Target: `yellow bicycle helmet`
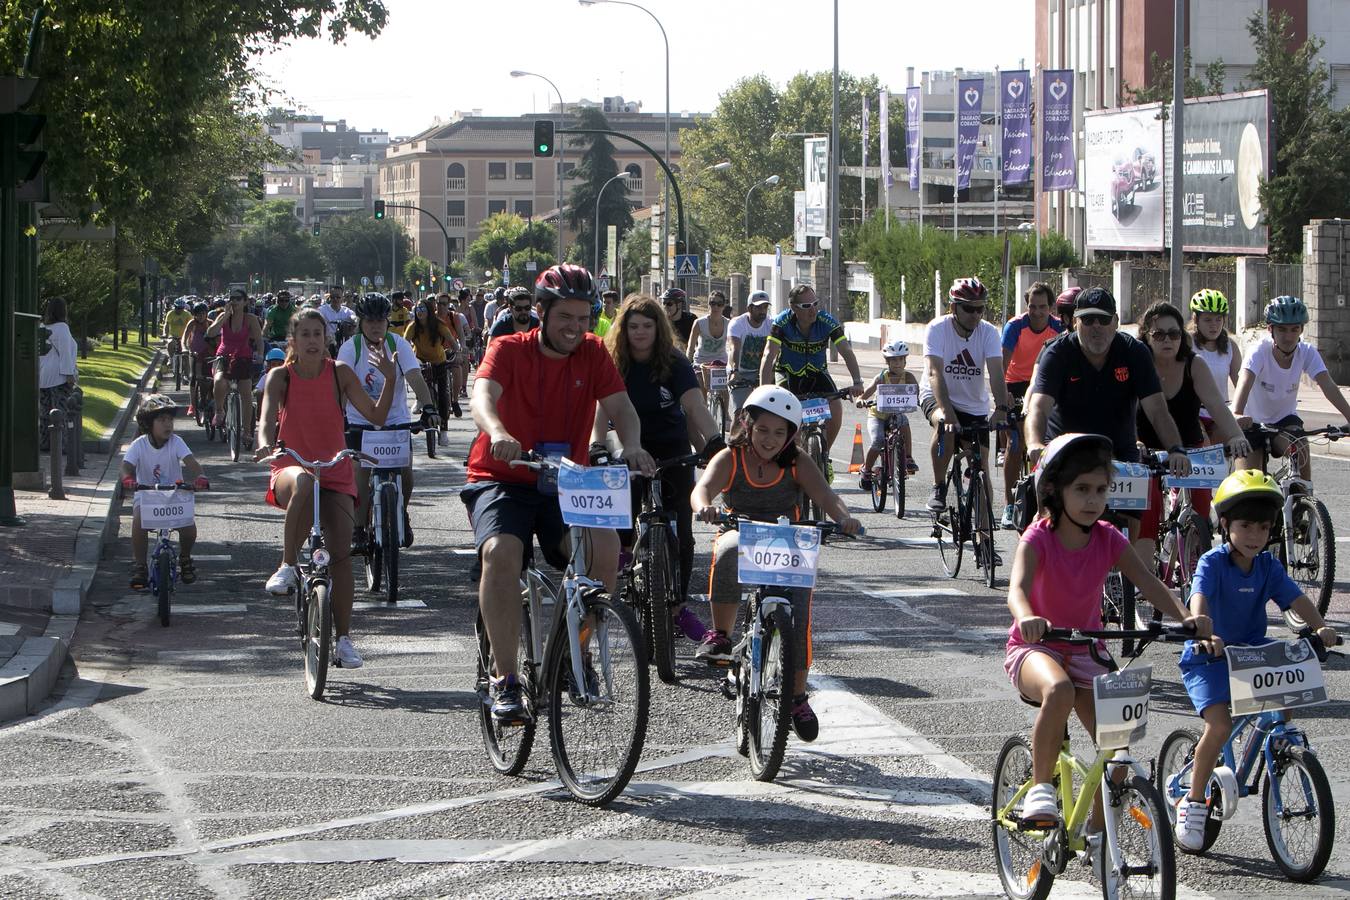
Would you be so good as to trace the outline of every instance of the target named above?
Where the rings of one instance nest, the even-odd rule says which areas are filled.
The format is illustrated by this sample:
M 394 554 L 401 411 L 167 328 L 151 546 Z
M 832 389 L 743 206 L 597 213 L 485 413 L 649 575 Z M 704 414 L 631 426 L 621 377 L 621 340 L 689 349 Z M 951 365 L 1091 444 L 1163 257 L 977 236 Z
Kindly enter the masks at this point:
M 1213 505 L 1218 515 L 1225 516 L 1232 507 L 1240 501 L 1253 500 L 1270 503 L 1277 508 L 1283 504 L 1283 494 L 1275 480 L 1257 468 L 1235 471 L 1223 480 L 1213 496 Z
M 1208 313 L 1227 314 L 1229 310 L 1229 301 L 1221 291 L 1214 289 L 1203 289 L 1194 293 L 1190 300 L 1189 308 L 1194 313 L 1203 312 Z

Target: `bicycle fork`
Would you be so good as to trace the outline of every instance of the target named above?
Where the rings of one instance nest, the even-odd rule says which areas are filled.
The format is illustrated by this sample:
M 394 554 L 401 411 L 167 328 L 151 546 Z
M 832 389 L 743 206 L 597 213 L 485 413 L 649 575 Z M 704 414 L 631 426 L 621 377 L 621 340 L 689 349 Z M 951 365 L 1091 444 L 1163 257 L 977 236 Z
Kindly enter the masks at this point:
M 574 576 L 565 582 L 564 591 L 566 598 L 566 626 L 573 683 L 578 696 L 584 697 L 587 704 L 610 703 L 602 697 L 592 694 L 585 678 L 584 662 L 582 645 L 583 629 L 587 628 L 586 613 L 581 600 L 581 593 L 588 588 L 603 590 L 603 585 L 588 577 Z M 599 666 L 604 682 L 605 696 L 613 697 L 612 671 L 607 629 L 600 623 L 593 623 L 588 626 L 595 631 L 597 653 Z
M 1147 772 L 1124 749 L 1120 749 L 1107 761 L 1101 780 L 1101 793 L 1104 805 L 1104 839 L 1101 850 L 1103 871 L 1115 872 L 1121 877 L 1139 874 L 1156 875 L 1151 863 L 1142 867 L 1126 867 L 1119 841 L 1120 784 L 1133 775 L 1151 781 Z M 1168 822 L 1140 822 L 1148 828 L 1167 830 Z M 1143 813 L 1131 809 L 1130 814 L 1137 817 Z M 1170 840 L 1170 835 L 1164 835 L 1163 839 Z

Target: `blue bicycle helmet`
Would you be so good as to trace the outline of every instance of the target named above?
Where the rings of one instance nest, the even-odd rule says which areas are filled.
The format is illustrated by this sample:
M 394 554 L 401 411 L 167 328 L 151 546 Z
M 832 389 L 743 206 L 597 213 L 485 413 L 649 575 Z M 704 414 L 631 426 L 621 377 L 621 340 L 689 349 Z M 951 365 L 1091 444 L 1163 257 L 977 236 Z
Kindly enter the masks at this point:
M 1297 325 L 1306 324 L 1309 320 L 1309 314 L 1306 306 L 1302 300 L 1290 295 L 1281 295 L 1270 301 L 1265 310 L 1265 318 L 1268 325 Z
M 284 362 L 286 357 L 285 351 L 279 348 L 274 348 L 269 350 L 265 358 L 267 362 L 275 361 Z

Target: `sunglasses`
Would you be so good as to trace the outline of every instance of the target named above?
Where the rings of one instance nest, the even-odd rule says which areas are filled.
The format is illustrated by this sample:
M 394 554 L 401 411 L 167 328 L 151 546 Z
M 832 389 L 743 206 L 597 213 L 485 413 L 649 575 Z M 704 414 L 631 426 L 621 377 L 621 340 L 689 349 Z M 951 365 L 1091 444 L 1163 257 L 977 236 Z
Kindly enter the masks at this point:
M 717 308 L 724 307 L 726 304 L 723 302 L 718 301 L 714 301 L 709 303 L 710 307 L 719 307 Z
M 819 305 L 819 301 L 812 301 L 812 302 L 792 304 L 795 309 L 806 310 L 814 309 Z
M 984 315 L 986 311 L 986 307 L 982 305 L 975 305 L 963 303 L 956 304 L 957 309 L 968 314 Z
M 1149 333 L 1152 340 L 1160 342 L 1165 341 L 1172 341 L 1180 339 L 1182 332 L 1177 329 L 1172 329 L 1168 330 L 1154 330 Z

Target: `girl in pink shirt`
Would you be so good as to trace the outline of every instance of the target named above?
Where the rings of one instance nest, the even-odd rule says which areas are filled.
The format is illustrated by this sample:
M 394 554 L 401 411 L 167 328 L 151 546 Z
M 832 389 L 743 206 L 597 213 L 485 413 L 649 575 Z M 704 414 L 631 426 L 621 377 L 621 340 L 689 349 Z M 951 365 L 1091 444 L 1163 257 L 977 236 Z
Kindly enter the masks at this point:
M 1076 710 L 1088 734 L 1094 734 L 1092 678 L 1107 671 L 1091 657 L 1089 647 L 1040 641 L 1047 628 L 1102 629 L 1100 602 L 1107 573 L 1116 566 L 1154 606 L 1178 619 L 1190 619 L 1178 600 L 1143 563 L 1117 528 L 1097 520 L 1104 510 L 1112 472 L 1112 441 L 1099 435 L 1065 434 L 1052 441 L 1041 457 L 1036 477 L 1042 517 L 1026 530 L 1017 546 L 1007 601 L 1014 619 L 1006 647 L 1005 670 L 1024 699 L 1040 707 L 1032 732 L 1032 764 L 1035 783 L 1024 799 L 1022 819 L 1053 825 L 1058 819 L 1055 790 L 1050 781 L 1070 712 Z

